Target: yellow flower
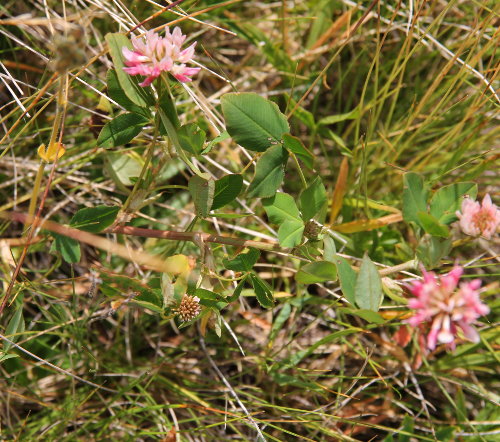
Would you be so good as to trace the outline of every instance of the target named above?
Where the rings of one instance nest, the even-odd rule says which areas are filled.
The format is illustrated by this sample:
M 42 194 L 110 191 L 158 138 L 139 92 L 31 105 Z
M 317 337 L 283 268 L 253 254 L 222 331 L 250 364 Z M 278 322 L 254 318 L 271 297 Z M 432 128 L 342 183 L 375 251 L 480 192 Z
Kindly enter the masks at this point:
M 64 155 L 65 151 L 64 144 L 56 142 L 51 144 L 46 148 L 45 144 L 41 144 L 38 149 L 38 154 L 46 163 L 54 162 L 55 160 L 60 158 Z M 57 158 L 56 157 L 57 154 Z

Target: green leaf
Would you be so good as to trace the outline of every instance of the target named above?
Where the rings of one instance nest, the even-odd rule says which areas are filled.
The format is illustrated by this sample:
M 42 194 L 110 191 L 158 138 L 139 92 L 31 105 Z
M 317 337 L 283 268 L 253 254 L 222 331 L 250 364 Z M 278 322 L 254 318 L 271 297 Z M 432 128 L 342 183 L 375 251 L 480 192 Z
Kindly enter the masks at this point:
M 262 204 L 271 223 L 280 224 L 287 220 L 295 220 L 300 221 L 300 214 L 294 199 L 292 196 L 286 193 L 278 192 L 271 198 L 262 199 Z
M 302 221 L 290 220 L 286 220 L 280 227 L 278 230 L 278 239 L 281 246 L 291 248 L 296 246 L 302 242 L 303 233 L 305 226 Z
M 227 299 L 219 294 L 213 292 L 202 288 L 199 288 L 194 291 L 193 295 L 200 298 L 200 305 L 218 310 L 220 310 L 228 305 Z
M 4 354 L 0 354 L 0 362 L 2 362 L 9 359 L 14 358 L 20 357 L 19 356 L 19 355 L 15 353 L 8 354 L 2 353 Z M 7 345 L 7 343 L 4 344 Z M 2 352 L 4 351 L 3 349 Z
M 139 176 L 143 166 L 143 160 L 139 155 L 134 152 L 120 153 L 109 152 L 106 156 L 107 164 L 107 170 L 115 183 L 119 186 L 126 188 L 125 186 L 131 186 L 133 183 L 132 178 Z
M 289 151 L 296 155 L 301 161 L 303 161 L 306 166 L 311 169 L 313 168 L 313 163 L 314 157 L 312 153 L 306 148 L 298 138 L 293 136 L 289 134 L 284 134 L 283 139 L 284 147 Z
M 230 138 L 229 132 L 225 131 L 219 135 L 209 142 L 205 149 L 201 152 L 204 155 L 208 153 L 212 150 L 213 146 L 225 140 Z
M 312 262 L 302 266 L 295 276 L 295 280 L 300 283 L 306 284 L 310 284 L 336 280 L 337 276 L 337 270 L 335 264 L 329 261 L 318 261 L 316 262 Z
M 347 120 L 351 120 L 358 119 L 360 116 L 360 111 L 359 107 L 357 107 L 351 111 L 347 113 L 335 115 L 333 115 L 323 118 L 322 119 L 318 121 L 318 125 L 327 125 L 336 123 L 341 122 Z
M 214 179 L 204 179 L 197 175 L 195 175 L 190 178 L 188 185 L 189 191 L 193 199 L 197 216 L 203 217 L 207 217 L 212 206 L 214 196 L 215 184 Z
M 194 155 L 200 155 L 203 149 L 203 147 L 206 137 L 206 133 L 196 124 L 192 123 L 187 125 L 182 126 L 179 128 L 177 133 L 180 145 L 184 150 Z
M 340 151 L 343 155 L 352 158 L 353 155 L 351 149 L 349 149 L 343 139 L 335 133 L 335 132 L 328 128 L 323 126 L 319 126 L 318 132 L 322 137 L 329 138 L 337 144 Z
M 254 248 L 250 248 L 248 252 L 244 253 L 241 253 L 231 260 L 227 259 L 223 259 L 223 264 L 226 269 L 241 272 L 246 272 L 251 270 L 259 258 L 260 256 L 260 251 Z
M 383 295 L 381 280 L 376 267 L 366 253 L 363 258 L 362 262 L 355 286 L 355 297 L 356 303 L 360 308 L 374 311 L 378 311 L 382 301 Z
M 234 138 L 236 142 L 247 149 L 260 152 L 264 151 L 272 145 L 280 142 L 284 133 L 289 132 L 289 126 L 286 118 L 280 111 L 276 104 L 254 93 L 229 93 L 222 96 L 221 103 L 228 133 Z
M 302 234 L 305 226 L 303 222 L 300 218 L 300 214 L 294 199 L 293 197 L 285 193 L 276 193 L 274 197 L 265 199 L 262 201 L 265 210 L 270 221 L 275 224 L 280 224 L 280 227 L 278 231 L 278 237 L 280 244 L 284 247 L 293 247 L 299 244 L 302 239 Z
M 226 302 L 230 303 L 235 301 L 239 298 L 244 287 L 245 283 L 248 278 L 248 275 L 241 279 L 234 291 L 232 295 L 226 298 Z
M 140 280 L 118 274 L 102 272 L 100 275 L 102 282 L 100 286 L 100 291 L 106 296 L 120 299 L 125 302 L 128 299 L 131 304 L 135 304 L 139 306 L 150 310 L 156 313 L 163 313 L 165 306 L 164 301 L 170 302 L 172 294 L 172 286 L 166 290 L 170 293 L 166 296 L 164 283 L 167 281 L 161 282 L 157 280 L 157 285 L 162 285 L 162 288 L 158 288 L 152 289 L 146 285 Z
M 218 209 L 226 205 L 235 200 L 241 191 L 243 184 L 243 179 L 241 175 L 237 174 L 231 174 L 223 177 L 215 181 L 215 185 L 214 196 L 212 205 L 211 209 L 213 210 Z
M 89 232 L 96 233 L 100 232 L 113 224 L 119 211 L 119 207 L 113 206 L 100 205 L 92 208 L 84 208 L 77 211 L 70 221 L 70 226 L 82 230 Z
M 340 312 L 360 317 L 370 323 L 379 324 L 383 324 L 387 321 L 377 312 L 371 310 L 361 309 L 357 309 L 341 307 L 341 308 L 336 309 Z
M 62 258 L 68 263 L 76 263 L 80 261 L 81 254 L 79 242 L 74 239 L 61 235 L 53 233 L 55 239 L 54 244 L 54 249 L 61 254 Z
M 23 316 L 23 305 L 20 305 L 16 310 L 10 320 L 5 330 L 5 334 L 7 338 L 13 342 L 16 342 L 21 336 L 25 329 L 25 324 Z M 13 344 L 5 341 L 3 345 L 3 352 L 7 352 Z
M 269 308 L 273 307 L 274 303 L 274 299 L 272 290 L 270 286 L 263 280 L 254 273 L 250 273 L 249 277 L 255 292 L 257 300 L 261 306 L 265 308 Z
M 409 172 L 404 175 L 403 204 L 403 217 L 406 222 L 414 222 L 420 225 L 420 224 L 417 214 L 419 212 L 427 212 L 427 205 L 428 191 L 421 176 L 415 173 Z
M 181 146 L 178 135 L 177 136 L 178 129 L 175 125 L 175 122 L 170 119 L 170 118 L 162 108 L 158 109 L 158 114 L 170 140 L 174 147 L 177 153 L 184 163 L 197 175 L 201 177 L 205 175 L 208 177 L 208 174 L 202 174 L 201 172 L 195 164 L 193 164 Z
M 284 176 L 284 170 L 288 157 L 287 151 L 280 145 L 276 145 L 271 148 L 261 156 L 261 158 L 257 161 L 255 175 L 248 188 L 247 195 L 250 198 L 257 197 L 264 198 L 273 196 L 282 183 Z
M 287 302 L 283 304 L 281 309 L 278 314 L 278 315 L 273 318 L 272 328 L 267 341 L 272 342 L 276 338 L 279 332 L 282 328 L 290 316 L 292 312 L 292 308 L 291 304 Z
M 449 426 L 447 427 L 441 428 L 436 431 L 435 436 L 436 440 L 440 441 L 441 442 L 447 442 L 455 440 L 457 440 L 455 433 L 461 429 L 456 427 Z M 476 440 L 480 440 L 482 439 L 478 439 Z
M 449 236 L 449 230 L 447 226 L 441 223 L 432 215 L 425 212 L 417 212 L 417 216 L 419 223 L 427 233 L 432 234 L 430 235 L 446 238 Z
M 178 118 L 177 109 L 176 104 L 169 91 L 165 90 L 161 97 L 159 101 L 159 108 L 167 118 L 173 127 L 176 129 L 180 128 L 181 125 Z M 164 124 L 162 118 L 160 118 L 160 126 L 159 132 L 163 135 L 168 134 L 168 130 Z
M 323 257 L 325 261 L 329 261 L 335 263 L 336 263 L 335 258 L 336 260 L 336 248 L 335 243 L 332 237 L 326 235 L 323 240 L 324 250 Z
M 163 313 L 164 309 L 164 300 L 162 291 L 158 289 L 154 290 L 146 289 L 142 287 L 138 295 L 131 299 L 131 303 L 135 304 L 145 309 L 151 310 L 156 313 Z
M 344 296 L 351 305 L 356 305 L 356 285 L 357 275 L 350 265 L 346 259 L 336 254 L 335 260 L 337 265 L 337 269 L 339 277 L 341 289 Z
M 237 219 L 252 216 L 252 213 L 211 213 L 211 216 L 214 217 L 224 219 Z
M 443 187 L 436 191 L 430 202 L 430 214 L 443 224 L 449 224 L 457 220 L 455 213 L 456 211 L 460 210 L 464 195 L 468 195 L 470 198 L 475 199 L 477 192 L 477 184 L 470 182 L 462 182 Z
M 154 105 L 154 99 L 150 90 L 150 88 L 144 88 L 138 85 L 139 80 L 136 76 L 132 77 L 123 70 L 125 66 L 122 52 L 122 48 L 125 47 L 133 49 L 131 42 L 124 34 L 118 33 L 109 33 L 105 36 L 116 72 L 119 84 L 128 98 L 135 104 L 141 107 L 146 107 Z
M 127 96 L 120 85 L 118 81 L 118 77 L 115 69 L 109 69 L 107 73 L 107 91 L 108 95 L 113 101 L 122 106 L 127 110 L 134 113 L 139 114 L 147 118 L 151 117 L 151 114 L 148 108 L 141 107 L 133 103 Z
M 97 144 L 102 147 L 107 148 L 119 146 L 123 145 L 129 142 L 139 134 L 147 123 L 148 119 L 144 116 L 132 113 L 125 113 L 118 116 L 105 124 L 101 131 L 97 140 Z
M 318 175 L 311 184 L 307 188 L 303 190 L 300 196 L 301 209 L 302 213 L 302 219 L 306 221 L 312 218 L 320 212 L 327 202 L 327 197 L 326 190 L 320 177 Z
M 419 260 L 423 263 L 426 268 L 430 269 L 436 267 L 440 262 L 450 251 L 452 246 L 452 238 L 444 239 L 427 234 L 422 237 L 416 250 L 416 254 Z

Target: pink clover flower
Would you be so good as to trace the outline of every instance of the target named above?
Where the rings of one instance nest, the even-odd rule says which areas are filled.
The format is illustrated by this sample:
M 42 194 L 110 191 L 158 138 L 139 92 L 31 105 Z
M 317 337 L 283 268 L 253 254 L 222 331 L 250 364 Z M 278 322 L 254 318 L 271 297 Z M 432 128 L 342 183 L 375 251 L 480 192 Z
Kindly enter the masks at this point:
M 193 59 L 196 42 L 183 50 L 182 47 L 187 35 L 183 35 L 179 27 L 175 27 L 171 34 L 167 27 L 165 37 L 162 37 L 153 31 L 148 31 L 143 39 L 139 38 L 132 38 L 133 51 L 123 46 L 122 51 L 125 61 L 126 67 L 123 68 L 125 72 L 131 75 L 139 75 L 146 76 L 145 80 L 139 84 L 144 87 L 148 86 L 163 72 L 170 72 L 179 82 L 187 82 L 192 81 L 191 77 L 200 71 L 200 68 L 187 67 L 186 64 Z
M 465 337 L 473 342 L 479 342 L 479 335 L 475 328 L 471 325 L 481 316 L 489 313 L 489 308 L 481 302 L 479 295 L 480 291 L 481 281 L 478 279 L 458 284 L 464 270 L 459 266 L 455 266 L 450 273 L 439 278 L 432 272 L 428 272 L 423 269 L 423 281 L 414 281 L 410 288 L 411 293 L 415 296 L 408 304 L 410 308 L 416 310 L 415 314 L 405 322 L 414 327 L 431 326 L 426 339 L 426 345 L 429 350 L 434 350 L 437 343 L 446 344 L 450 349 L 454 349 L 458 329 L 461 329 Z
M 480 235 L 489 240 L 495 234 L 499 224 L 500 224 L 500 211 L 492 201 L 490 195 L 486 194 L 481 203 L 474 201 L 468 197 L 463 200 L 461 208 L 461 211 L 457 211 L 456 214 L 459 218 L 459 224 L 461 229 L 465 234 L 473 236 L 478 236 Z

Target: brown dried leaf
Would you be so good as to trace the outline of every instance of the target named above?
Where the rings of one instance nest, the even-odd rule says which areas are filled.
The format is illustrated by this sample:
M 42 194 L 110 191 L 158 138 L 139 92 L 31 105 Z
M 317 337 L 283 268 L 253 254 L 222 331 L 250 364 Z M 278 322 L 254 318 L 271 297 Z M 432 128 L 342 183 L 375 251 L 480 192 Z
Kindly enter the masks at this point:
M 332 226 L 342 206 L 343 200 L 346 190 L 348 173 L 349 169 L 347 157 L 344 157 L 342 161 L 333 194 L 330 212 L 330 223 Z
M 375 219 L 367 220 L 359 220 L 355 221 L 334 226 L 331 226 L 331 229 L 341 233 L 352 233 L 364 231 L 368 231 L 376 229 L 394 223 L 400 222 L 403 218 L 401 214 L 392 214 L 386 216 Z

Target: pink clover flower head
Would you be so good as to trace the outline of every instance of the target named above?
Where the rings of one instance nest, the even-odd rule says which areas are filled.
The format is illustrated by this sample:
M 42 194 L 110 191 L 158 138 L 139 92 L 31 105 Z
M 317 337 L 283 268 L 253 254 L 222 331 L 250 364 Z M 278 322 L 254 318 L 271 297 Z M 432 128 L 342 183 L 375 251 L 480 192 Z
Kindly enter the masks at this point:
M 182 82 L 187 82 L 192 81 L 192 76 L 199 72 L 200 68 L 190 68 L 185 65 L 193 59 L 196 42 L 184 49 L 181 48 L 186 38 L 182 33 L 179 27 L 175 27 L 171 34 L 167 27 L 165 37 L 162 37 L 153 31 L 148 31 L 143 39 L 137 38 L 132 38 L 133 51 L 126 47 L 121 48 L 125 61 L 126 67 L 123 68 L 125 72 L 131 75 L 139 75 L 146 76 L 146 79 L 139 85 L 145 87 L 149 86 L 162 72 L 169 72 L 178 80 Z
M 455 349 L 455 339 L 458 329 L 461 329 L 465 337 L 474 342 L 479 342 L 479 334 L 471 325 L 481 316 L 489 313 L 489 308 L 481 302 L 479 295 L 480 291 L 481 281 L 477 279 L 467 282 L 458 283 L 464 269 L 456 265 L 451 272 L 439 278 L 432 272 L 428 272 L 423 269 L 423 281 L 415 281 L 410 287 L 411 292 L 415 297 L 408 302 L 410 308 L 416 310 L 415 314 L 405 322 L 414 327 L 430 326 L 430 330 L 427 336 L 426 345 L 429 350 L 434 350 L 437 343 L 446 344 L 450 349 Z
M 500 223 L 500 209 L 493 203 L 489 194 L 486 194 L 481 203 L 474 201 L 468 197 L 463 200 L 460 212 L 456 212 L 456 214 L 459 218 L 459 224 L 461 229 L 465 234 L 473 236 L 478 236 L 480 235 L 489 240 L 495 233 Z

